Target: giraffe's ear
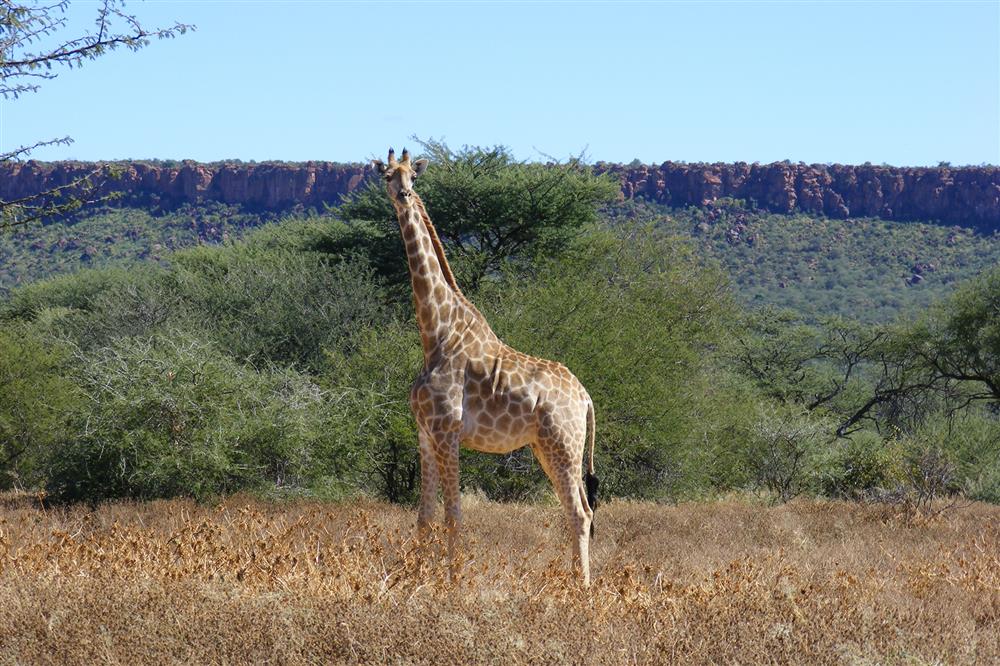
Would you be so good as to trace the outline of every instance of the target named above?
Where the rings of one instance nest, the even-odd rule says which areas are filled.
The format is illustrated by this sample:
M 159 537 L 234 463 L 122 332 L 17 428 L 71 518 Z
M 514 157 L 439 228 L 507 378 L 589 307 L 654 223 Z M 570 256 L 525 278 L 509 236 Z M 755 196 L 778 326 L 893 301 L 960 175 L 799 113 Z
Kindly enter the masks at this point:
M 415 177 L 420 175 L 424 172 L 428 165 L 428 159 L 420 159 L 413 163 L 413 174 Z
M 371 160 L 371 164 L 378 172 L 378 173 L 383 175 L 386 173 L 387 169 L 386 165 L 380 160 Z

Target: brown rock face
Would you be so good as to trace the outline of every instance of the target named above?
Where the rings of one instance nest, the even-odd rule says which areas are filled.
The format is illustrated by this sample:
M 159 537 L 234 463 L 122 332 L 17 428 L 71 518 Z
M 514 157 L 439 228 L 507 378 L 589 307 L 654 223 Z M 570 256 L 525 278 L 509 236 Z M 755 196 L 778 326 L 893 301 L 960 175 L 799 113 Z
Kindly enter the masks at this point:
M 764 209 L 782 213 L 798 211 L 838 218 L 870 216 L 896 220 L 930 220 L 1000 229 L 1000 168 L 993 166 L 953 168 L 937 168 L 834 165 L 812 165 L 784 163 L 760 164 L 691 164 L 666 162 L 658 167 L 642 165 L 637 167 L 598 163 L 595 171 L 610 173 L 621 179 L 624 199 L 642 196 L 673 206 L 700 206 L 721 197 L 752 200 Z
M 1000 230 L 1000 168 L 992 166 L 974 167 L 903 168 L 876 166 L 735 163 L 697 164 L 666 162 L 659 166 L 598 163 L 594 168 L 597 173 L 609 173 L 620 179 L 622 199 L 645 198 L 672 206 L 704 206 L 723 196 L 755 202 L 763 209 L 783 213 L 798 211 L 838 218 L 870 216 L 896 220 L 933 220 Z M 124 191 L 128 197 L 153 199 L 168 204 L 213 200 L 269 210 L 286 209 L 296 205 L 316 207 L 338 204 L 341 196 L 358 188 L 371 173 L 369 166 L 316 162 L 293 164 L 201 164 L 189 161 L 176 166 L 132 162 L 119 164 L 121 177 L 105 185 L 104 191 Z M 95 164 L 74 162 L 30 162 L 0 165 L 0 200 L 14 200 L 66 184 L 91 171 Z
M 115 164 L 122 172 L 117 179 L 108 181 L 101 189 L 101 194 L 122 190 L 128 197 L 153 198 L 162 203 L 171 204 L 212 200 L 271 210 L 285 209 L 299 204 L 310 207 L 339 203 L 341 195 L 357 188 L 369 173 L 369 168 L 359 165 L 326 163 L 280 164 L 233 164 L 207 165 L 187 161 L 178 166 L 167 166 L 137 162 Z M 0 200 L 14 200 L 69 183 L 93 171 L 95 164 L 74 162 L 45 163 L 30 161 L 20 164 L 0 165 Z

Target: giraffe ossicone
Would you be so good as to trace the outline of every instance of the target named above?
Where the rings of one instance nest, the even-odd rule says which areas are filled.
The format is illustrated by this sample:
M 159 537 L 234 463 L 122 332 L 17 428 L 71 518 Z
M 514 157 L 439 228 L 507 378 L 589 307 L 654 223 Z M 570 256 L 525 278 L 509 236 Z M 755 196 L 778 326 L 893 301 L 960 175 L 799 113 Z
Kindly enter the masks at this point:
M 449 557 L 454 564 L 461 519 L 459 484 L 459 446 L 501 455 L 529 445 L 554 487 L 568 522 L 574 563 L 586 585 L 590 583 L 589 548 L 598 483 L 593 464 L 595 428 L 592 400 L 579 380 L 564 365 L 518 352 L 498 339 L 481 313 L 462 293 L 448 264 L 442 244 L 419 196 L 413 190 L 414 180 L 427 168 L 427 160 L 412 160 L 405 149 L 398 161 L 390 148 L 387 162 L 372 162 L 384 180 L 397 215 L 407 257 L 416 314 L 425 362 L 411 389 L 410 405 L 418 427 L 421 470 L 421 495 L 417 528 L 426 533 L 436 511 L 438 486 L 442 492 L 449 538 Z M 589 432 L 589 455 L 586 477 L 581 469 Z

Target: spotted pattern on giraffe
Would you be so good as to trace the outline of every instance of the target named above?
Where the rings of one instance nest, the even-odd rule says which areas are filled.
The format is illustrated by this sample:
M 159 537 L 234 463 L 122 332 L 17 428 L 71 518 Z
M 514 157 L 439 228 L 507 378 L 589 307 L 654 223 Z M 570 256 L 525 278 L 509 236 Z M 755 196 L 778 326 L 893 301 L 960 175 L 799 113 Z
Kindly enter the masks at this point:
M 462 293 L 449 266 L 437 233 L 412 184 L 428 164 L 425 159 L 411 162 L 406 150 L 398 162 L 390 149 L 388 163 L 374 162 L 386 181 L 387 190 L 396 211 L 405 248 L 425 364 L 411 387 L 410 406 L 418 427 L 421 464 L 421 496 L 417 528 L 424 533 L 434 519 L 440 486 L 445 506 L 445 521 L 449 534 L 449 556 L 454 564 L 461 519 L 459 484 L 459 446 L 501 455 L 528 445 L 553 485 L 564 511 L 570 535 L 574 563 L 585 585 L 590 583 L 589 540 L 593 516 L 582 474 L 583 459 L 589 431 L 590 455 L 588 479 L 596 485 L 593 473 L 594 421 L 592 400 L 579 380 L 562 364 L 524 354 L 501 342 L 477 308 Z

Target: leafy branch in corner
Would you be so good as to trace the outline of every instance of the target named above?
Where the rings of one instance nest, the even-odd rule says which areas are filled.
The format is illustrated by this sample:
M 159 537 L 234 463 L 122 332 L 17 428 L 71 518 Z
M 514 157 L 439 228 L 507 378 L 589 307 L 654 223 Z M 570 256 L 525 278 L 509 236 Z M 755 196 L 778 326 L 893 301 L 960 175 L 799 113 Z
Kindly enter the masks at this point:
M 79 33 L 71 30 L 67 14 L 69 0 L 54 2 L 16 2 L 0 0 L 0 96 L 8 100 L 14 100 L 25 94 L 37 92 L 43 82 L 57 77 L 59 68 L 74 68 L 121 48 L 136 51 L 156 40 L 176 37 L 194 29 L 192 25 L 176 23 L 168 27 L 147 28 L 140 23 L 137 17 L 124 11 L 124 0 L 103 0 L 96 11 L 92 28 Z M 58 187 L 14 200 L 0 200 L 0 230 L 71 213 L 86 204 L 107 200 L 106 186 L 117 174 L 113 167 L 98 165 L 90 172 Z M 0 167 L 24 161 L 36 148 L 71 144 L 71 137 L 37 141 L 0 152 Z

